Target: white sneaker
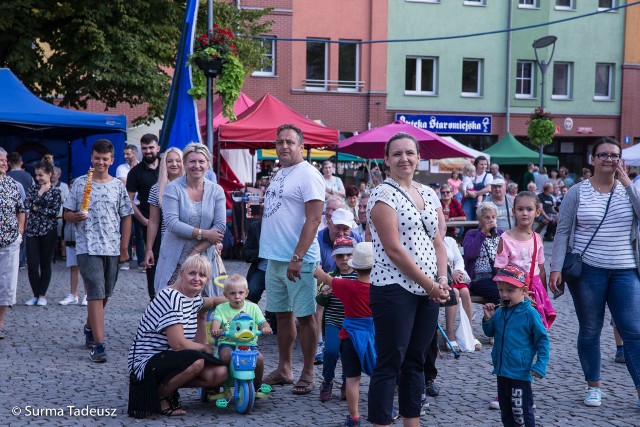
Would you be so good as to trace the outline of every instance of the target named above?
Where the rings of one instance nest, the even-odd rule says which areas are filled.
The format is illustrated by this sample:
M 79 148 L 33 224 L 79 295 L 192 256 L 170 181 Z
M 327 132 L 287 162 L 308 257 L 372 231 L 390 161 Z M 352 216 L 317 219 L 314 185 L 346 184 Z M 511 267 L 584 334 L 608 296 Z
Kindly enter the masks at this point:
M 500 410 L 500 404 L 498 398 L 498 396 L 496 396 L 489 404 L 489 408 L 493 410 Z
M 587 390 L 586 395 L 583 401 L 586 406 L 593 407 L 597 407 L 601 406 L 602 392 L 600 388 L 594 387 L 588 387 Z
M 78 297 L 72 294 L 68 294 L 68 296 L 63 299 L 64 300 L 59 301 L 59 304 L 64 306 L 69 305 L 76 305 L 80 302 L 79 301 Z
M 88 296 L 84 295 L 82 301 L 82 303 L 81 303 L 83 306 L 87 306 L 87 297 Z
M 44 297 L 40 298 L 38 298 L 36 305 L 39 306 L 46 306 L 47 304 L 47 299 Z
M 38 302 L 38 298 L 37 297 L 33 297 L 25 302 L 25 305 L 30 306 L 34 306 Z
M 121 271 L 126 270 L 130 270 L 130 267 L 129 262 L 126 262 L 120 265 L 120 269 Z

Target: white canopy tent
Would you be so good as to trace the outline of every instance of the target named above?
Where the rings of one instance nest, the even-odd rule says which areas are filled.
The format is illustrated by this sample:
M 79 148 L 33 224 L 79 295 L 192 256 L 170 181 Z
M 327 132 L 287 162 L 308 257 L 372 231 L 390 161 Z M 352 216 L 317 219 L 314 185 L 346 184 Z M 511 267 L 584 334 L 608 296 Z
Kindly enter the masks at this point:
M 627 166 L 640 166 L 640 143 L 629 148 L 622 149 L 622 159 L 624 159 Z

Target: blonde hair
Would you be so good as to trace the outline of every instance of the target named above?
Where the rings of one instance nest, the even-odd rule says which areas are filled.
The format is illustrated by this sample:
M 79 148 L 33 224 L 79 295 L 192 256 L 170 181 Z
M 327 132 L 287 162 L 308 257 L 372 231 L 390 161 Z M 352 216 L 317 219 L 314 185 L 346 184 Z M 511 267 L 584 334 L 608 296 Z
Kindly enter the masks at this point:
M 225 281 L 224 288 L 224 292 L 228 291 L 227 290 L 227 287 L 237 286 L 241 286 L 245 288 L 248 292 L 248 283 L 245 277 L 241 275 L 237 274 L 231 274 Z
M 472 176 L 475 172 L 475 166 L 469 163 L 468 163 L 463 166 L 462 171 L 463 175 L 468 176 Z
M 206 145 L 196 142 L 192 142 L 185 147 L 183 151 L 183 162 L 187 158 L 190 153 L 196 152 L 204 155 L 209 163 L 211 165 L 211 155 Z
M 159 171 L 158 182 L 157 180 L 158 188 L 158 199 L 161 206 L 164 190 L 169 181 L 168 176 L 167 163 L 168 155 L 171 153 L 177 153 L 179 157 L 182 165 L 183 153 L 179 148 L 175 147 L 171 147 L 164 153 L 160 162 Z M 181 166 L 182 171 L 184 175 L 184 168 L 185 167 Z
M 181 274 L 193 268 L 199 272 L 205 274 L 206 278 L 211 278 L 212 274 L 212 267 L 211 263 L 205 256 L 198 254 L 194 254 L 186 258 L 182 265 L 180 269 Z

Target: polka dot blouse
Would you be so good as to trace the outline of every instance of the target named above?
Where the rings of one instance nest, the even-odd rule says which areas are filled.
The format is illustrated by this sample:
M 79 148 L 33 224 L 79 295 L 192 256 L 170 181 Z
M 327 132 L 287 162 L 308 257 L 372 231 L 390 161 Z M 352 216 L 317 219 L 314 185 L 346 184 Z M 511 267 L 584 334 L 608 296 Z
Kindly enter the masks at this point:
M 372 236 L 374 251 L 374 263 L 371 275 L 371 284 L 375 286 L 383 286 L 397 284 L 416 295 L 426 296 L 427 292 L 398 269 L 391 261 L 383 248 L 376 229 L 371 220 L 370 213 L 376 202 L 381 202 L 386 204 L 396 211 L 396 217 L 400 241 L 404 249 L 414 260 L 417 266 L 429 277 L 435 281 L 437 277 L 437 267 L 436 254 L 433 243 L 438 227 L 438 215 L 436 209 L 441 207 L 438 197 L 433 190 L 426 186 L 413 182 L 414 187 L 421 195 L 426 208 L 421 212 L 402 194 L 398 190 L 387 184 L 378 185 L 372 192 L 367 205 L 367 218 Z M 389 182 L 399 188 L 399 184 L 390 178 L 386 178 L 385 182 Z M 426 234 L 425 229 L 420 221 L 426 226 Z M 402 188 L 402 193 L 407 194 Z

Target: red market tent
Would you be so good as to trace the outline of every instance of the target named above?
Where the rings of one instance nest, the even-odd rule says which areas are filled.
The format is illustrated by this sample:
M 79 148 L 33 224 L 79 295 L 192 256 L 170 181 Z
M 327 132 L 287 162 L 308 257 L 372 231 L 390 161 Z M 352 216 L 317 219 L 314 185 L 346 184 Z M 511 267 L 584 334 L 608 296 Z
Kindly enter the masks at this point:
M 339 146 L 339 151 L 345 153 L 356 155 L 368 159 L 380 159 L 384 157 L 385 144 L 395 134 L 401 132 L 407 133 L 415 137 L 418 142 L 420 150 L 420 157 L 423 159 L 439 159 L 455 157 L 474 157 L 438 135 L 427 130 L 424 130 L 402 121 L 395 121 L 397 122 L 369 130 L 340 141 Z
M 229 119 L 222 114 L 222 103 L 219 97 L 215 99 L 213 106 L 213 129 L 216 130 L 221 124 L 225 124 L 229 122 Z M 241 92 L 234 105 L 234 111 L 237 117 L 240 115 L 253 105 L 255 102 L 242 92 Z M 206 110 L 203 110 L 198 113 L 198 122 L 200 125 L 200 130 L 203 141 L 206 141 Z
M 282 124 L 293 124 L 303 131 L 305 146 L 324 146 L 338 144 L 339 134 L 338 130 L 329 128 L 319 124 L 297 113 L 271 95 L 267 93 L 237 118 L 235 122 L 219 125 L 218 140 L 221 149 L 238 148 L 273 148 L 277 129 Z

